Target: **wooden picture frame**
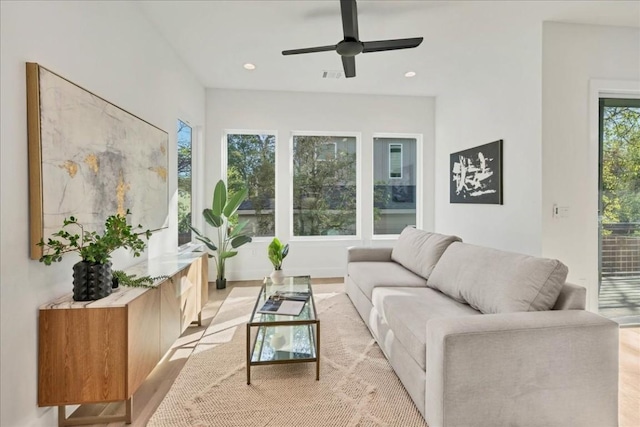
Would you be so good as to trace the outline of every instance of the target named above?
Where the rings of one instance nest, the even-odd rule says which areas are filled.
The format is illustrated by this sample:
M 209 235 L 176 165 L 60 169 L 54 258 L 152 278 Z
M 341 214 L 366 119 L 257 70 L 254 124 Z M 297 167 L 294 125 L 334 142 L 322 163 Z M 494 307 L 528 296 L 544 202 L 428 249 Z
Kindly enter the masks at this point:
M 499 204 L 503 204 L 502 175 L 502 150 L 503 140 L 498 140 L 493 142 L 450 154 L 450 203 Z
M 116 213 L 125 214 L 127 210 L 131 210 L 130 223 L 152 230 L 168 227 L 168 133 L 111 103 L 36 63 L 26 63 L 28 147 L 29 162 L 30 252 L 31 259 L 39 259 L 43 252 L 38 243 L 62 227 L 64 218 L 74 215 L 85 227 L 84 231 L 102 232 L 106 218 Z

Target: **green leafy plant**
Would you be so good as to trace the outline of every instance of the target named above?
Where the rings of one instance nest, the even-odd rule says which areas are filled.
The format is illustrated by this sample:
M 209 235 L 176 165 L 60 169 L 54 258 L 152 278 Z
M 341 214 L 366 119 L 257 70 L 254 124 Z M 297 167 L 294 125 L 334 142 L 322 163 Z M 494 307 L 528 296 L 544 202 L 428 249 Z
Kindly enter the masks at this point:
M 270 261 L 274 267 L 274 270 L 281 270 L 284 258 L 288 255 L 289 249 L 289 244 L 283 245 L 281 241 L 275 236 L 272 241 L 268 247 L 268 257 Z
M 214 252 L 214 254 L 209 254 L 209 258 L 214 258 L 217 270 L 217 280 L 220 281 L 226 280 L 225 273 L 225 268 L 226 260 L 237 255 L 236 249 L 243 245 L 252 241 L 253 238 L 242 232 L 249 221 L 237 222 L 236 212 L 243 201 L 247 198 L 248 190 L 244 188 L 233 194 L 228 194 L 226 186 L 223 180 L 220 180 L 215 187 L 213 196 L 212 207 L 203 210 L 203 216 L 207 224 L 217 229 L 217 238 L 215 243 L 208 237 L 191 225 L 190 227 L 196 234 L 196 238 L 205 244 L 210 251 Z
M 114 270 L 112 273 L 114 282 L 115 280 L 120 285 L 131 287 L 139 287 L 152 288 L 156 287 L 153 285 L 155 281 L 163 279 L 168 279 L 171 277 L 166 275 L 154 276 L 144 276 L 138 277 L 134 274 L 127 274 L 123 271 L 119 270 Z
M 135 257 L 139 256 L 146 246 L 146 242 L 140 238 L 145 235 L 147 239 L 152 235 L 150 230 L 136 232 L 137 229 L 142 229 L 141 224 L 134 228 L 127 223 L 126 215 L 131 214 L 128 209 L 125 215 L 110 215 L 105 222 L 105 229 L 102 235 L 92 231 L 85 231 L 84 226 L 73 216 L 64 219 L 62 229 L 53 234 L 46 242 L 42 238 L 38 245 L 44 248 L 44 254 L 39 260 L 47 265 L 61 261 L 63 255 L 72 252 L 77 252 L 84 261 L 95 263 L 104 264 L 108 262 L 112 252 L 121 247 L 130 249 Z M 79 228 L 79 232 L 73 233 L 66 229 L 71 226 Z

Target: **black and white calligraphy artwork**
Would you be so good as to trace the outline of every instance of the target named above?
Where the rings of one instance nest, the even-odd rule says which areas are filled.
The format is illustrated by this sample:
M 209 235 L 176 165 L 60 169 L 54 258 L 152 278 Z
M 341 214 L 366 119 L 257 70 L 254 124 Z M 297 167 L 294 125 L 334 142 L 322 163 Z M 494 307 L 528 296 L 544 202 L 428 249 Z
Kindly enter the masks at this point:
M 450 203 L 502 204 L 502 139 L 491 143 L 450 154 L 450 172 L 451 176 L 450 187 Z

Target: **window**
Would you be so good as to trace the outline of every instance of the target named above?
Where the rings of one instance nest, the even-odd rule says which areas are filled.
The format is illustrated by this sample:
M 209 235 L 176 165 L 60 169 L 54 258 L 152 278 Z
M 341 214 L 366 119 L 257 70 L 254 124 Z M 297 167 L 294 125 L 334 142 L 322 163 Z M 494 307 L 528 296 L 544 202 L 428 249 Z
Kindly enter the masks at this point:
M 392 179 L 402 178 L 402 164 L 403 166 L 402 157 L 402 144 L 389 144 L 389 178 Z
M 336 159 L 337 151 L 337 144 L 334 142 L 328 142 L 326 143 L 322 143 L 317 145 L 316 149 L 318 154 L 317 156 L 317 160 L 320 161 L 332 160 Z
M 253 237 L 275 236 L 275 135 L 263 133 L 228 133 L 226 134 L 227 144 L 227 180 L 229 192 L 234 193 L 243 188 L 248 188 L 248 197 L 238 210 L 239 220 L 248 220 L 247 229 Z
M 178 174 L 178 245 L 181 246 L 191 242 L 192 238 L 189 226 L 191 223 L 192 201 L 192 127 L 179 119 L 177 122 L 177 139 L 178 161 L 177 176 Z
M 294 135 L 293 140 L 293 236 L 305 236 L 356 235 L 356 208 L 357 189 L 356 184 L 356 137 L 345 136 Z
M 416 225 L 416 200 L 417 144 L 416 138 L 374 137 L 374 205 L 373 209 L 374 221 L 374 235 L 391 235 L 398 234 L 408 225 Z

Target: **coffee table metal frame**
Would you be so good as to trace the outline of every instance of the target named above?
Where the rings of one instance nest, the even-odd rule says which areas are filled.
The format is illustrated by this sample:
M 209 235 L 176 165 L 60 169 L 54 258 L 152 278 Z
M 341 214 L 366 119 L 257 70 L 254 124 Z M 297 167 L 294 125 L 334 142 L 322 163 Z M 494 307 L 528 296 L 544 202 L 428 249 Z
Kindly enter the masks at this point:
M 316 380 L 319 380 L 320 368 L 320 321 L 317 316 L 314 297 L 312 292 L 310 276 L 294 276 L 285 278 L 284 285 L 277 286 L 272 283 L 270 278 L 266 277 L 251 314 L 249 321 L 246 326 L 246 354 L 247 384 L 251 384 L 251 366 L 293 363 L 303 363 L 316 362 Z M 291 353 L 290 357 L 268 358 L 264 360 L 260 360 L 263 355 L 265 345 L 269 346 L 267 335 L 268 328 L 283 327 L 304 327 L 305 325 L 309 328 L 308 334 L 310 354 Z M 256 313 L 258 309 L 262 306 L 268 297 L 276 291 L 300 291 L 308 290 L 310 296 L 305 305 L 300 316 L 292 316 Z M 259 329 L 252 341 L 251 328 Z M 257 350 L 257 360 L 253 360 Z

